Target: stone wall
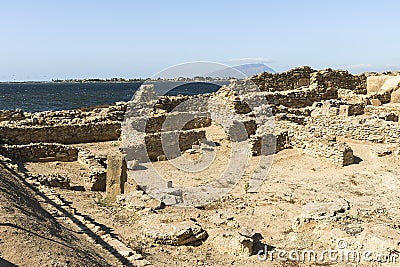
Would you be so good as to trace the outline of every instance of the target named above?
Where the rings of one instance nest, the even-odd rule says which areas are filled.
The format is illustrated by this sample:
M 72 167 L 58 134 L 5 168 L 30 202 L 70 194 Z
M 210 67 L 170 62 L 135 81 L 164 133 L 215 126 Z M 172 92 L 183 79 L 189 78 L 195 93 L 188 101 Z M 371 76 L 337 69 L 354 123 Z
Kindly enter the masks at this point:
M 279 152 L 285 149 L 291 148 L 290 140 L 288 136 L 288 131 L 281 131 L 274 134 L 257 135 L 259 134 L 254 135 L 250 137 L 249 142 L 250 150 L 253 156 L 267 155 L 271 155 Z
M 258 93 L 263 96 L 264 96 L 269 104 L 278 106 L 280 105 L 285 106 L 291 108 L 301 108 L 311 106 L 314 102 L 318 102 L 322 100 L 328 99 L 332 99 L 337 98 L 337 90 L 334 88 L 321 89 L 316 87 L 309 87 L 299 90 L 292 90 L 288 91 L 268 92 Z
M 290 70 L 286 72 L 272 74 L 267 72 L 261 73 L 253 77 L 252 80 L 259 88 L 262 91 L 272 92 L 277 91 L 284 91 L 297 89 L 301 87 L 308 86 L 310 85 L 311 74 L 317 71 L 307 66 L 304 66 Z
M 77 124 L 73 124 L 71 125 L 67 124 L 51 126 L 0 126 L 0 138 L 4 140 L 9 144 L 24 144 L 44 142 L 51 142 L 65 144 L 83 143 L 118 140 L 120 136 L 121 130 L 120 122 L 97 122 L 99 123 Z
M 324 88 L 347 89 L 352 90 L 360 94 L 365 94 L 367 86 L 367 77 L 365 74 L 357 75 L 352 75 L 347 71 L 327 69 L 318 71 L 306 66 L 290 70 L 286 72 L 273 74 L 265 72 L 253 77 L 252 81 L 258 86 L 260 90 L 270 92 L 295 90 L 304 87 L 315 86 Z
M 204 116 L 199 116 L 199 114 L 192 113 L 188 112 L 170 112 L 172 113 L 157 114 L 148 118 L 139 117 L 132 120 L 131 124 L 141 125 L 145 124 L 146 126 L 145 131 L 148 133 L 154 133 L 161 132 L 162 129 L 164 131 L 179 130 L 175 128 L 177 125 L 181 125 L 183 130 L 197 129 L 199 128 L 208 127 L 212 124 L 208 114 L 204 114 Z M 164 124 L 167 118 L 167 122 L 164 126 Z M 136 125 L 131 125 L 134 127 Z
M 81 164 L 88 168 L 90 171 L 89 176 L 84 178 L 85 185 L 85 189 L 93 191 L 106 191 L 106 165 L 101 159 L 90 152 L 85 150 L 81 150 L 78 154 L 77 161 Z
M 346 89 L 351 90 L 358 94 L 366 94 L 367 90 L 367 76 L 364 74 L 357 75 L 353 75 L 347 71 L 339 70 L 326 69 L 321 71 L 313 72 L 310 79 L 310 85 L 314 85 L 319 87 L 326 88 Z
M 188 130 L 186 131 L 172 131 L 160 133 L 138 133 L 138 135 L 133 142 L 126 142 L 124 149 L 124 152 L 127 156 L 127 161 L 136 161 L 141 162 L 165 160 L 166 158 L 165 151 L 169 152 L 169 157 L 172 158 L 179 156 L 181 152 L 191 148 L 193 144 L 198 144 L 207 137 L 204 130 Z M 138 139 L 145 138 L 143 143 Z M 162 147 L 164 143 L 165 147 Z
M 335 134 L 334 135 L 356 140 L 365 141 L 376 143 L 387 143 L 400 144 L 400 128 L 398 122 L 388 121 L 378 118 L 353 117 L 343 117 L 325 118 L 327 117 L 314 118 L 308 122 L 306 132 L 309 130 L 317 133 L 322 136 Z
M 154 85 L 145 85 L 138 90 L 135 99 L 128 103 L 127 118 L 124 124 L 123 149 L 128 162 L 142 162 L 162 160 L 179 156 L 181 152 L 191 148 L 193 144 L 198 144 L 206 138 L 205 131 L 198 129 L 212 125 L 209 113 L 201 113 L 207 109 L 206 101 L 209 95 L 197 96 L 157 97 L 155 92 Z M 193 110 L 201 112 L 193 112 Z
M 124 116 L 126 109 L 126 103 L 122 102 L 117 102 L 116 104 L 103 107 L 84 108 L 78 109 L 55 111 L 47 111 L 32 113 L 24 113 L 24 117 L 23 120 L 12 120 L 4 125 L 11 126 L 50 126 L 78 124 L 86 124 L 102 122 L 108 122 L 123 121 Z
M 40 142 L 54 142 L 66 144 L 116 140 L 120 137 L 120 124 L 123 120 L 127 104 L 121 102 L 110 106 L 57 111 L 51 111 L 32 113 L 24 113 L 20 110 L 0 111 L 0 121 L 4 120 L 0 125 L 0 139 L 4 142 L 11 144 L 26 144 Z
M 74 147 L 70 146 L 52 143 L 35 143 L 37 144 L 19 145 L 9 145 L 5 144 L 0 146 L 0 154 L 6 157 L 13 159 L 25 161 L 31 161 L 35 162 L 42 161 L 76 161 L 78 157 L 78 149 Z
M 388 121 L 398 122 L 399 121 L 400 113 L 400 108 L 396 106 L 387 106 L 389 105 L 381 106 L 377 106 L 367 105 L 364 110 L 366 114 L 373 116 L 376 118 L 382 119 Z

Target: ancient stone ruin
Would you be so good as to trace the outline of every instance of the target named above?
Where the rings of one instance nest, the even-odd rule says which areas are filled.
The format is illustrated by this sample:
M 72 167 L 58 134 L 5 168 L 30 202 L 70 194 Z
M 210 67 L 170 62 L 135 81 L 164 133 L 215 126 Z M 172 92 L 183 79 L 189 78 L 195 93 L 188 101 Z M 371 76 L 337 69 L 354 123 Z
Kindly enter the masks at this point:
M 187 259 L 185 255 L 197 255 L 192 251 L 203 250 L 204 263 L 211 252 L 215 258 L 224 257 L 221 262 L 235 261 L 242 266 L 253 266 L 259 251 L 276 244 L 293 248 L 304 248 L 316 244 L 329 245 L 333 236 L 345 239 L 358 248 L 377 248 L 385 253 L 398 254 L 398 178 L 397 165 L 400 153 L 400 129 L 399 125 L 400 105 L 400 73 L 367 73 L 356 75 L 340 70 L 314 70 L 309 67 L 300 67 L 278 74 L 263 73 L 245 80 L 234 80 L 215 93 L 192 96 L 156 96 L 152 84 L 142 86 L 134 100 L 126 103 L 121 102 L 108 106 L 71 110 L 30 113 L 19 110 L 0 110 L 0 162 L 10 164 L 10 173 L 22 171 L 24 179 L 35 187 L 51 208 L 50 213 L 66 223 L 79 225 L 78 231 L 97 244 L 102 244 L 129 266 L 147 266 L 148 251 L 157 256 L 166 251 L 169 257 L 177 251 L 182 262 L 203 266 L 197 259 Z M 278 167 L 264 183 L 260 194 L 249 191 L 250 175 L 260 170 L 248 168 L 243 176 L 243 181 L 230 184 L 236 188 L 213 202 L 187 208 L 175 207 L 183 195 L 175 182 L 166 181 L 167 198 L 155 199 L 134 177 L 149 165 L 155 165 L 181 182 L 189 181 L 197 186 L 208 182 L 214 171 L 205 169 L 202 177 L 189 178 L 189 171 L 176 175 L 167 165 L 170 161 L 187 157 L 195 160 L 206 152 L 221 152 L 229 159 L 229 151 L 233 144 L 246 144 L 248 154 L 240 155 L 256 162 L 263 157 L 273 158 Z M 116 228 L 120 236 L 114 234 L 113 230 L 78 211 L 84 211 Z M 221 160 L 215 170 L 224 169 L 229 162 Z M 216 139 L 209 138 L 210 130 L 220 129 L 224 134 L 216 131 Z M 47 173 L 42 174 L 41 166 L 45 166 Z M 359 163 L 364 159 L 368 159 L 368 164 Z M 262 233 L 271 237 L 263 240 Z M 69 202 L 72 194 L 75 203 Z
M 147 151 L 145 155 L 139 153 L 128 160 L 128 165 L 147 160 L 155 161 L 167 159 L 161 140 L 161 135 L 172 140 L 178 140 L 179 153 L 189 149 L 205 140 L 205 129 L 214 121 L 207 110 L 200 116 L 195 116 L 189 112 L 179 112 L 174 109 L 186 101 L 197 100 L 190 103 L 197 103 L 196 109 L 200 111 L 204 109 L 204 99 L 211 103 L 214 109 L 226 108 L 238 115 L 246 130 L 252 155 L 269 154 L 293 147 L 301 149 L 310 156 L 324 158 L 340 166 L 351 165 L 354 161 L 352 150 L 344 141 L 346 137 L 355 140 L 398 145 L 400 131 L 398 126 L 400 81 L 400 73 L 366 73 L 359 75 L 353 75 L 347 72 L 329 69 L 318 71 L 304 66 L 279 74 L 262 73 L 247 80 L 239 80 L 221 88 L 217 93 L 201 96 L 181 96 L 169 97 L 165 96 L 151 101 L 148 95 L 155 94 L 151 86 L 147 86 L 137 102 L 129 103 L 117 103 L 111 106 L 85 109 L 49 112 L 27 113 L 20 110 L 0 112 L 0 137 L 3 144 L 0 147 L 0 154 L 15 159 L 26 161 L 77 161 L 89 167 L 92 171 L 91 176 L 84 178 L 87 182 L 87 189 L 104 191 L 106 187 L 107 160 L 97 158 L 89 152 L 69 145 L 83 143 L 117 140 L 121 138 L 121 127 L 128 105 L 136 110 L 150 110 L 147 117 L 129 117 L 129 122 L 143 138 L 144 144 L 132 139 L 131 151 Z M 274 119 L 273 128 L 266 129 L 256 109 L 269 111 Z M 162 126 L 167 119 L 175 121 L 189 121 L 180 129 L 163 129 Z M 273 147 L 262 150 L 261 140 L 269 139 L 275 142 Z M 261 99 L 268 103 L 268 107 L 260 106 L 250 102 L 255 99 Z M 230 140 L 235 142 L 235 134 L 226 128 Z M 135 125 L 146 125 L 141 130 Z

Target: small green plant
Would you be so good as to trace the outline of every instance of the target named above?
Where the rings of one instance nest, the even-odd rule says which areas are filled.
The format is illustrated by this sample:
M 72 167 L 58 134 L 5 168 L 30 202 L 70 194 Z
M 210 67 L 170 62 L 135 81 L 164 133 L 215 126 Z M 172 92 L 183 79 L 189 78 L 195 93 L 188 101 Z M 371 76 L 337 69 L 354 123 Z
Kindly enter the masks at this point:
M 0 139 L 0 144 L 8 144 L 9 142 L 8 138 L 3 137 L 1 138 Z
M 102 207 L 106 207 L 108 205 L 108 201 L 107 198 L 103 198 L 101 194 L 99 193 L 97 196 L 97 197 L 95 201 L 96 204 Z
M 250 185 L 247 181 L 244 186 L 245 193 L 247 194 L 250 188 Z
M 117 142 L 112 142 L 111 146 L 112 145 L 114 147 L 118 147 L 119 146 Z

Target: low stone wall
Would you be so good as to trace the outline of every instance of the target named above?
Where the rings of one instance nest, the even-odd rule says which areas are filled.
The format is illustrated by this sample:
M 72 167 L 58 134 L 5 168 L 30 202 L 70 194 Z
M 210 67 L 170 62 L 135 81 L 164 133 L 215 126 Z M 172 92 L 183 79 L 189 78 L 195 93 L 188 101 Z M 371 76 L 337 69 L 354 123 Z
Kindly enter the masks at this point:
M 313 117 L 326 116 L 330 117 L 335 116 L 353 116 L 360 115 L 364 114 L 365 104 L 363 103 L 349 103 L 345 101 L 334 99 L 323 101 L 314 103 L 311 108 L 311 116 Z
M 279 152 L 283 150 L 291 147 L 290 141 L 288 137 L 288 131 L 283 131 L 278 133 L 273 134 L 257 135 L 252 136 L 249 140 L 250 150 L 253 156 L 267 155 L 271 155 Z
M 295 147 L 303 150 L 308 156 L 319 158 L 325 158 L 337 165 L 344 166 L 352 164 L 354 160 L 352 149 L 346 144 L 337 142 L 335 134 L 328 130 L 326 134 L 322 134 L 314 127 L 308 125 L 301 125 L 286 121 L 278 121 L 276 124 L 276 131 L 285 132 L 285 148 Z
M 344 142 L 340 143 L 336 142 L 335 138 L 331 139 L 319 138 L 308 139 L 298 135 L 291 138 L 291 144 L 296 147 L 302 148 L 304 152 L 308 155 L 312 157 L 320 157 L 325 158 L 337 165 L 341 166 L 345 166 L 350 165 L 354 163 L 354 158 L 352 149 Z
M 95 123 L 71 125 L 65 124 L 66 125 L 44 126 L 0 126 L 0 137 L 9 144 L 24 144 L 44 142 L 51 142 L 65 144 L 83 143 L 118 140 L 121 133 L 121 129 L 120 122 L 98 122 L 100 123 Z
M 17 160 L 26 161 L 38 162 L 43 161 L 76 161 L 78 157 L 78 149 L 74 147 L 70 146 L 52 143 L 34 143 L 36 144 L 20 145 L 0 145 L 0 154 L 6 157 Z
M 399 107 L 391 106 L 392 105 L 379 106 L 375 106 L 369 105 L 365 107 L 365 113 L 369 115 L 374 115 L 381 119 L 388 121 L 393 121 L 398 123 L 400 115 L 400 111 Z
M 311 106 L 314 102 L 318 102 L 322 100 L 331 99 L 337 98 L 337 89 L 331 88 L 326 89 L 322 89 L 315 87 L 308 87 L 300 90 L 294 90 L 278 92 L 264 92 L 258 94 L 265 97 L 268 103 L 272 105 L 280 105 L 285 106 L 291 108 L 301 108 Z
M 376 143 L 389 143 L 400 144 L 400 128 L 398 122 L 388 121 L 378 118 L 352 117 L 333 117 L 329 118 L 321 117 L 310 120 L 303 132 L 312 132 L 319 136 L 338 136 L 356 140 L 365 141 Z
M 337 165 L 342 166 L 346 166 L 351 164 L 354 162 L 353 151 L 347 144 L 336 142 L 336 138 L 331 138 L 323 136 L 314 136 L 311 131 L 307 132 L 307 129 L 303 126 L 289 122 L 279 122 L 277 125 L 275 134 L 265 135 L 261 136 L 257 135 L 250 137 L 250 149 L 253 156 L 268 155 L 282 151 L 282 150 L 294 147 L 302 149 L 307 155 L 317 158 L 324 158 Z M 261 139 L 265 142 L 263 148 L 261 144 Z
M 79 124 L 88 124 L 100 122 L 121 121 L 123 120 L 127 105 L 125 102 L 118 102 L 113 105 L 109 105 L 101 107 L 84 108 L 68 110 L 54 111 L 47 111 L 32 113 L 23 113 L 25 117 L 21 120 L 15 121 L 10 121 L 5 125 L 9 126 L 13 125 L 14 126 L 49 126 Z

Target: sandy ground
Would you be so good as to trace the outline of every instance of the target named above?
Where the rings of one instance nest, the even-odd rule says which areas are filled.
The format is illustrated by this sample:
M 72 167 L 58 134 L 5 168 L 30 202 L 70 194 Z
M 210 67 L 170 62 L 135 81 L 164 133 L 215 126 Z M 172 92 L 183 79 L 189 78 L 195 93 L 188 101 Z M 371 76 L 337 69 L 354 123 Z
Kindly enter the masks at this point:
M 109 228 L 132 248 L 141 253 L 155 266 L 309 266 L 305 263 L 274 261 L 260 261 L 257 256 L 235 256 L 215 248 L 213 238 L 224 233 L 244 228 L 259 234 L 261 244 L 283 249 L 300 248 L 308 248 L 323 249 L 331 243 L 329 236 L 333 233 L 350 240 L 355 237 L 346 232 L 349 227 L 361 227 L 366 232 L 375 227 L 384 225 L 386 230 L 376 230 L 374 234 L 398 238 L 400 211 L 398 155 L 379 157 L 372 154 L 369 149 L 377 144 L 366 144 L 347 140 L 359 162 L 345 167 L 336 166 L 324 159 L 316 159 L 305 155 L 301 150 L 293 149 L 284 150 L 276 154 L 268 176 L 256 193 L 246 193 L 246 185 L 254 171 L 259 157 L 252 157 L 245 175 L 229 194 L 201 209 L 194 208 L 167 207 L 155 211 L 144 209 L 130 209 L 114 203 L 104 203 L 100 205 L 98 199 L 104 198 L 104 193 L 77 190 L 83 186 L 83 177 L 87 170 L 76 162 L 36 163 L 25 163 L 24 166 L 29 173 L 65 173 L 71 177 L 74 190 L 54 189 L 77 210 Z M 140 221 L 146 218 L 170 222 L 193 221 L 199 223 L 209 234 L 208 239 L 198 246 L 171 246 L 148 243 L 142 238 Z M 207 132 L 208 138 L 220 143 L 214 163 L 207 169 L 200 173 L 190 173 L 177 170 L 166 161 L 156 162 L 153 164 L 160 173 L 175 184 L 190 186 L 197 186 L 215 179 L 226 168 L 229 158 L 230 145 L 220 128 L 214 126 Z M 302 212 L 302 207 L 309 202 L 328 202 L 346 200 L 350 206 L 346 219 L 341 221 L 310 225 L 300 231 L 295 231 L 293 224 L 295 220 Z M 119 143 L 114 142 L 79 145 L 101 156 L 118 149 Z M 377 263 L 344 264 L 340 263 L 336 266 L 381 266 Z M 199 155 L 186 153 L 184 157 L 195 160 Z M 228 218 L 224 222 L 218 218 Z M 393 233 L 389 233 L 387 229 L 393 229 Z

